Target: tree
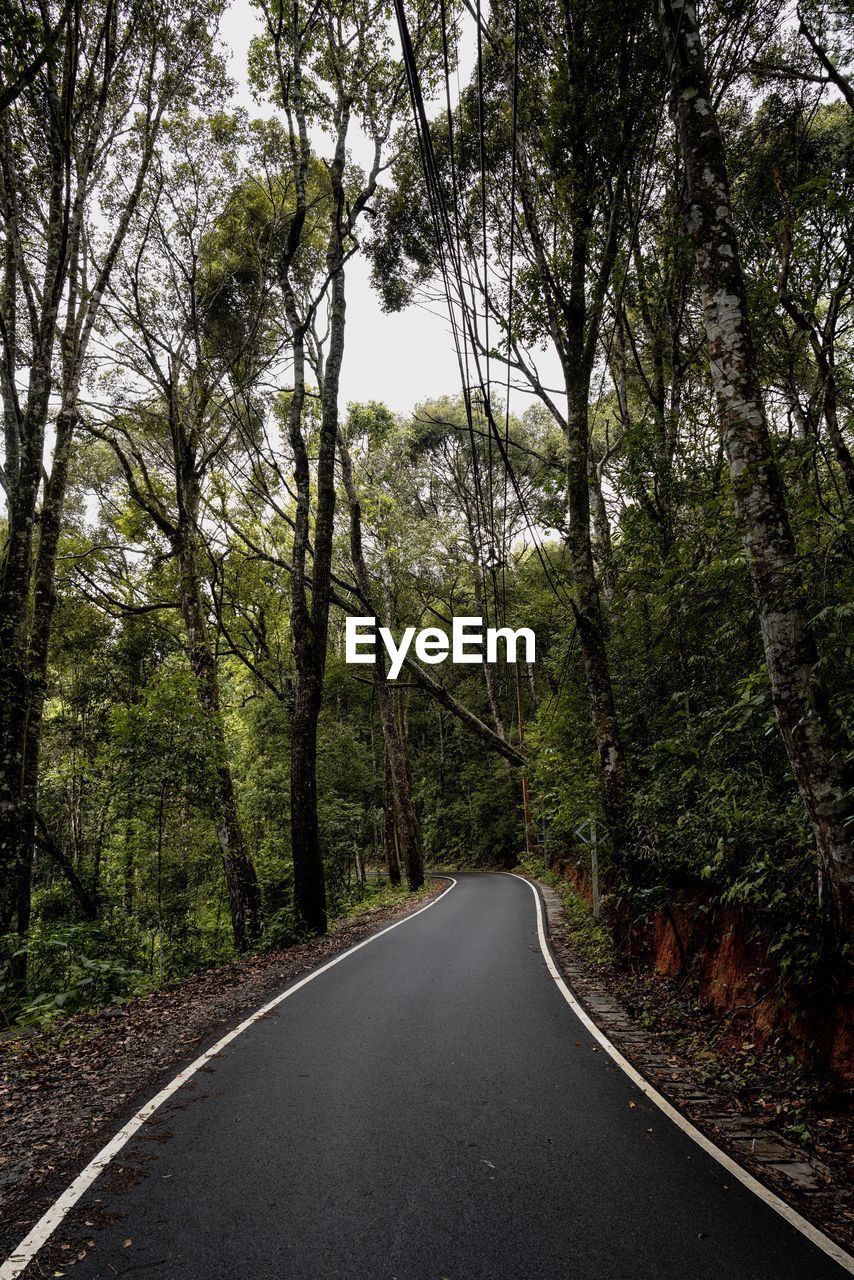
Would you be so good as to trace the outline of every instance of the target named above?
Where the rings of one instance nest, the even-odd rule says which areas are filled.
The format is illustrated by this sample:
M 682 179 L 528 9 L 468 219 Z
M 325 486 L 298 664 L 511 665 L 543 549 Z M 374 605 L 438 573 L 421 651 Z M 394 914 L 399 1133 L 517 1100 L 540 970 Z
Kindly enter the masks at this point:
M 847 939 L 854 925 L 854 849 L 851 836 L 854 799 L 850 769 L 850 746 L 836 733 L 830 719 L 827 693 L 819 674 L 816 642 L 804 602 L 804 586 L 758 379 L 737 236 L 732 211 L 725 151 L 705 65 L 696 9 L 688 0 L 665 1 L 657 8 L 657 21 L 671 78 L 673 111 L 686 170 L 688 227 L 693 240 L 704 303 L 706 331 L 721 434 L 726 451 L 735 505 L 757 602 L 776 717 L 818 847 L 840 935 Z
M 111 286 L 107 312 L 119 336 L 112 375 L 111 401 L 119 401 L 118 368 L 125 370 L 124 406 L 102 427 L 89 428 L 114 449 L 131 499 L 166 541 L 178 567 L 176 590 L 186 631 L 188 657 L 216 757 L 214 815 L 228 895 L 236 950 L 242 952 L 259 940 L 261 930 L 261 906 L 256 874 L 241 824 L 224 729 L 218 668 L 205 581 L 206 539 L 203 504 L 212 469 L 234 447 L 254 413 L 253 382 L 259 365 L 274 352 L 265 318 L 264 261 L 256 262 L 253 274 L 239 257 L 234 263 L 222 251 L 223 222 L 235 234 L 233 207 L 222 207 L 222 191 L 235 176 L 235 122 L 214 115 L 211 124 L 193 117 L 175 123 L 168 131 L 171 164 L 158 155 L 142 201 L 139 233 L 129 240 Z
M 35 825 L 39 745 L 53 607 L 55 566 L 69 469 L 79 417 L 79 398 L 91 336 L 119 250 L 134 217 L 163 119 L 178 103 L 194 98 L 216 70 L 212 47 L 221 7 L 217 0 L 190 12 L 109 0 L 89 6 L 79 0 L 45 18 L 40 36 L 26 19 L 9 23 L 8 63 L 24 69 L 0 116 L 0 213 L 3 241 L 3 281 L 0 305 L 5 458 L 2 478 L 8 514 L 0 567 L 0 931 L 7 931 L 17 915 L 18 932 L 26 934 Z M 55 423 L 49 471 L 46 465 L 50 419 Z M 20 391 L 17 380 L 20 368 L 28 369 L 26 391 Z
M 288 405 L 287 435 L 293 459 L 296 496 L 292 557 L 292 629 L 295 663 L 292 728 L 291 815 L 297 919 L 311 930 L 324 933 L 327 924 L 322 859 L 318 833 L 316 767 L 318 718 L 321 710 L 328 635 L 335 505 L 335 463 L 339 426 L 339 379 L 344 350 L 346 305 L 345 264 L 358 247 L 357 226 L 377 187 L 392 130 L 406 106 L 402 63 L 389 57 L 390 4 L 372 5 L 362 0 L 345 0 L 322 9 L 260 1 L 267 34 L 254 45 L 253 60 L 257 85 L 271 94 L 287 119 L 286 147 L 280 161 L 287 166 L 296 192 L 286 247 L 279 261 L 278 274 L 293 357 L 293 386 Z M 294 278 L 303 252 L 303 234 L 309 210 L 308 180 L 312 153 L 310 128 L 327 131 L 333 150 L 327 166 L 327 232 L 321 293 L 302 306 Z M 312 474 L 303 426 L 307 364 L 314 370 L 320 397 L 313 531 L 309 553 L 312 507 Z M 352 129 L 358 123 L 371 142 L 372 157 L 367 175 L 347 164 L 347 148 Z M 322 300 L 327 299 L 327 336 L 324 341 L 313 322 Z
M 525 380 L 561 428 L 565 443 L 566 485 L 565 534 L 571 574 L 570 611 L 580 641 L 601 772 L 603 803 L 617 859 L 628 844 L 629 780 L 609 666 L 606 621 L 596 569 L 591 518 L 591 482 L 596 476 L 589 416 L 592 377 L 600 349 L 606 295 L 627 221 L 626 194 L 632 182 L 638 184 L 643 147 L 655 125 L 651 107 L 660 75 L 648 55 L 649 26 L 643 6 L 570 4 L 531 8 L 514 28 L 512 11 L 497 6 L 485 31 L 483 64 L 455 111 L 433 124 L 434 147 L 458 243 L 445 252 L 466 262 L 455 293 L 479 293 L 482 319 L 473 318 L 464 337 L 478 352 L 479 394 L 487 409 L 489 360 L 497 358 Z M 412 210 L 412 155 L 399 165 L 397 189 L 383 203 L 384 223 L 375 254 L 374 280 L 391 275 L 386 304 L 397 307 L 439 267 L 436 250 L 429 245 L 425 204 Z M 559 360 L 563 386 L 558 394 L 544 386 L 530 349 L 547 341 Z M 509 278 L 511 236 L 515 250 L 516 276 Z M 608 536 L 600 508 L 597 528 L 602 539 Z M 509 210 L 517 211 L 511 233 Z
M 423 854 L 420 826 L 413 803 L 411 781 L 405 750 L 405 742 L 395 712 L 391 691 L 388 684 L 384 649 L 377 645 L 375 665 L 375 687 L 379 710 L 386 765 L 387 789 L 386 804 L 390 804 L 394 822 L 395 855 L 390 855 L 390 875 L 394 856 L 399 855 L 405 867 L 408 886 L 412 892 L 422 887 L 424 881 Z M 342 480 L 348 504 L 350 527 L 350 551 L 360 601 L 373 617 L 378 617 L 382 614 L 375 602 L 375 593 L 365 554 L 363 535 L 362 506 L 354 475 L 353 462 L 347 440 L 343 432 L 339 430 L 338 445 Z M 350 426 L 359 419 L 351 406 Z

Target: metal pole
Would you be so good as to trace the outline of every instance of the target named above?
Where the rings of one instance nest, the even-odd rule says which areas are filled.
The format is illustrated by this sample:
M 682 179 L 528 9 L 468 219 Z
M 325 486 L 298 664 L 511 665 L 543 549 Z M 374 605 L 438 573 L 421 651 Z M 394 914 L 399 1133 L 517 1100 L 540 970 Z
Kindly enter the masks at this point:
M 600 904 L 598 870 L 598 852 L 596 822 L 594 817 L 591 821 L 591 865 L 592 879 L 593 913 L 594 919 L 600 919 Z
M 521 781 L 525 829 L 526 851 L 529 856 L 534 856 L 535 848 L 528 781 L 527 777 L 523 773 Z M 520 752 L 524 756 L 524 725 L 519 667 L 517 662 L 515 673 L 518 723 L 520 747 Z

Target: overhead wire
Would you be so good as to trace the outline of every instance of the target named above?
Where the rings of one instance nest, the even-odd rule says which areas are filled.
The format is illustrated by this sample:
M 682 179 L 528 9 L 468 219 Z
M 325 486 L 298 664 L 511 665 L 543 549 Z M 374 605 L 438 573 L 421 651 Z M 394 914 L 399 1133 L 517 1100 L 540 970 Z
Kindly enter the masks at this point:
M 459 303 L 461 310 L 465 305 L 462 280 L 462 268 L 465 261 L 469 288 L 473 301 L 475 294 L 474 285 L 468 267 L 468 260 L 463 258 L 461 247 L 461 232 L 459 211 L 460 195 L 457 171 L 454 125 L 450 89 L 450 64 L 448 42 L 446 2 L 440 0 L 440 13 L 448 140 L 455 238 L 448 246 L 459 283 Z M 480 577 L 482 598 L 486 603 L 488 595 L 483 554 L 484 529 L 488 526 L 493 505 L 490 479 L 489 503 L 484 499 L 477 447 L 474 434 L 470 387 L 471 383 L 468 353 L 468 336 L 464 325 L 462 336 L 462 347 L 464 370 L 462 377 L 462 389 L 469 435 L 475 496 L 475 513 L 474 530 L 476 541 L 476 571 Z M 455 41 L 455 60 L 458 67 L 458 49 Z M 440 194 L 438 171 L 435 181 Z M 452 299 L 448 297 L 449 310 L 453 307 Z M 486 621 L 488 627 L 489 623 L 487 606 Z
M 394 0 L 426 183 L 428 190 L 447 303 L 458 356 L 465 406 L 473 447 L 473 467 L 477 467 L 471 407 L 468 352 L 470 341 L 491 441 L 494 435 L 504 468 L 504 498 L 502 510 L 502 597 L 506 613 L 506 542 L 507 480 L 511 483 L 548 586 L 560 603 L 576 612 L 573 600 L 565 594 L 555 572 L 546 546 L 542 545 L 509 457 L 510 350 L 513 301 L 513 252 L 515 248 L 516 216 L 515 208 L 518 124 L 517 108 L 519 65 L 519 0 L 514 2 L 511 176 L 511 208 L 507 331 L 508 363 L 503 440 L 498 430 L 490 402 L 489 341 L 485 344 L 487 371 L 485 380 L 481 368 L 473 283 L 465 263 L 473 298 L 470 309 L 466 304 L 461 261 L 458 184 L 454 148 L 450 147 L 456 240 L 455 249 L 425 109 L 421 86 L 402 0 Z M 484 160 L 482 48 L 484 34 L 494 44 L 482 16 L 480 0 L 464 0 L 465 7 L 477 24 L 480 152 L 484 271 L 483 289 L 486 332 L 488 336 L 489 299 Z M 590 432 L 594 430 L 626 288 L 628 272 L 623 273 L 614 307 L 614 314 L 607 343 Z M 651 171 L 657 131 L 651 137 L 636 211 L 631 223 L 627 244 L 634 245 L 651 187 Z M 463 362 L 453 300 L 442 244 L 443 231 L 451 253 L 460 312 L 465 358 Z M 445 0 L 441 0 L 448 126 L 453 131 L 446 39 Z M 681 12 L 665 77 L 668 83 L 683 16 Z M 556 696 L 566 672 L 568 655 L 564 655 Z
M 610 368 L 611 354 L 627 285 L 628 273 L 623 271 L 614 306 L 614 314 L 607 342 L 604 346 L 604 356 L 598 391 L 588 432 L 588 441 L 592 438 L 598 416 L 606 376 Z M 651 132 L 648 154 L 642 165 L 642 177 L 636 211 L 630 222 L 628 240 L 629 250 L 635 244 L 643 214 L 652 189 L 652 167 L 658 133 L 657 129 Z M 517 136 L 517 121 L 515 114 L 518 67 L 519 35 L 519 0 L 514 0 L 514 88 L 513 101 L 514 115 L 512 135 L 511 164 L 515 180 Z M 505 409 L 505 434 L 509 425 L 509 396 L 510 366 L 509 362 L 510 322 L 512 311 L 512 267 L 511 263 L 511 285 L 508 303 L 508 388 Z M 478 24 L 479 41 L 482 33 L 491 39 L 489 31 L 483 24 L 479 0 L 475 6 L 468 0 L 464 0 L 465 7 Z M 669 82 L 684 14 L 684 9 L 679 15 L 672 49 L 667 62 L 665 85 Z M 568 666 L 565 654 L 555 696 L 559 694 Z M 511 206 L 511 239 L 515 230 L 514 210 Z M 664 109 L 666 95 L 659 108 L 659 121 Z M 489 297 L 485 291 L 485 304 L 488 311 Z M 543 557 L 537 545 L 538 556 L 543 564 Z M 511 197 L 515 190 L 515 185 L 511 183 Z M 558 228 L 554 219 L 554 235 Z M 505 480 L 508 473 L 505 468 Z
M 416 129 L 437 241 L 437 248 L 453 330 L 457 329 L 456 311 L 447 273 L 447 261 L 444 244 L 453 245 L 453 234 L 441 184 L 420 81 L 403 1 L 395 0 L 395 9 L 404 57 L 404 66 L 416 123 Z M 528 510 L 523 493 L 490 405 L 471 313 L 465 302 L 462 274 L 459 265 L 459 253 L 451 255 L 464 332 L 468 334 L 486 418 L 524 519 L 549 589 L 565 607 L 574 608 L 572 599 L 564 591 Z M 457 340 L 457 347 L 462 379 L 465 384 L 459 344 Z M 471 412 L 470 394 L 465 394 L 467 415 Z
M 485 404 L 482 410 L 487 414 L 491 403 L 489 269 L 487 218 L 487 177 L 484 114 L 484 75 L 481 0 L 476 0 L 477 27 L 478 145 L 481 227 L 481 240 L 484 310 L 485 390 Z M 488 512 L 490 547 L 489 569 L 496 618 L 499 612 L 495 559 L 495 519 L 493 442 L 491 431 L 487 438 L 487 454 Z
M 511 172 L 510 195 L 510 230 L 509 235 L 507 339 L 508 355 L 505 394 L 504 445 L 509 457 L 510 422 L 511 363 L 509 359 L 512 336 L 514 275 L 516 175 L 517 155 L 517 104 L 519 81 L 519 0 L 514 1 L 514 35 L 513 72 L 511 98 Z M 506 468 L 503 475 L 501 572 L 502 576 L 501 594 L 504 612 L 502 621 L 506 623 L 506 568 L 508 552 L 507 514 L 508 476 Z

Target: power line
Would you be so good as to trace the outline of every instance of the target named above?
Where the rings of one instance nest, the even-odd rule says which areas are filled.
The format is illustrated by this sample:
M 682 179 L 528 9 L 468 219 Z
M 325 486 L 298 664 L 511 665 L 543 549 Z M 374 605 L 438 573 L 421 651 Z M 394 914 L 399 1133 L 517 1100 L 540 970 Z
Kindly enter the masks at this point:
M 493 414 L 481 365 L 477 339 L 470 310 L 466 304 L 460 263 L 459 240 L 453 252 L 454 238 L 441 184 L 408 24 L 402 0 L 394 0 L 404 59 L 404 65 L 415 118 L 416 130 L 437 242 L 440 266 L 458 353 L 467 417 L 471 417 L 470 388 L 464 377 L 454 301 L 448 273 L 445 243 L 449 246 L 463 326 L 470 340 L 485 416 L 511 483 L 550 589 L 563 605 L 573 608 L 572 599 L 563 593 L 561 585 L 556 578 L 547 552 L 541 542 L 527 508 L 524 496 Z M 518 27 L 514 35 L 518 42 Z

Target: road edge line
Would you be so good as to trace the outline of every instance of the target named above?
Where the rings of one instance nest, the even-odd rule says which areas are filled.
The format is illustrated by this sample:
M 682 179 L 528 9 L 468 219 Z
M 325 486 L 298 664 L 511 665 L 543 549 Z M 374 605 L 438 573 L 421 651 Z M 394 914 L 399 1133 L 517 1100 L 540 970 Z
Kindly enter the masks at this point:
M 649 1100 L 653 1102 L 659 1109 L 703 1150 L 740 1182 L 827 1255 L 854 1276 L 854 1258 L 835 1242 L 767 1187 L 733 1158 L 720 1148 L 689 1120 L 640 1073 L 598 1027 L 568 986 L 556 963 L 548 943 L 542 899 L 537 886 L 529 879 L 515 872 L 508 872 L 531 889 L 536 903 L 538 937 L 541 951 L 548 970 L 570 1008 L 607 1053 Z M 0 1271 L 0 1280 L 7 1279 Z
M 417 910 L 343 951 L 287 988 L 246 1018 L 180 1072 L 134 1114 L 131 1118 L 89 1162 L 42 1216 L 0 1268 L 0 1280 L 16 1280 L 29 1265 L 64 1220 L 69 1212 L 113 1159 L 151 1116 L 197 1072 L 246 1030 L 299 990 L 346 958 L 393 930 L 415 918 L 441 901 L 459 882 L 451 875 L 435 876 L 452 882 L 437 896 Z

